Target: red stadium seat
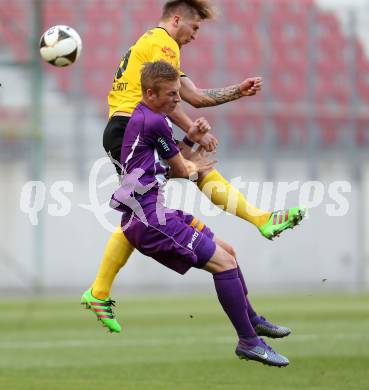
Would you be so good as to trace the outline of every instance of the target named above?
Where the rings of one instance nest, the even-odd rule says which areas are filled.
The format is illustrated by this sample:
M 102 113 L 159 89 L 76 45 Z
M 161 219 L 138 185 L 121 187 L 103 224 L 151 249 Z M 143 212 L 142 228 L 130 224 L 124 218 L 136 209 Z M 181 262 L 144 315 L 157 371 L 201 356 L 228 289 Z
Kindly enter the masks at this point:
M 318 36 L 316 40 L 317 55 L 316 72 L 316 83 L 317 85 L 316 96 L 318 103 L 333 103 L 341 105 L 348 105 L 350 101 L 351 95 L 350 77 L 349 72 L 348 61 L 344 54 L 348 46 L 348 42 L 341 31 L 337 17 L 331 13 L 322 12 L 317 14 L 316 19 L 318 23 Z
M 308 140 L 308 128 L 306 119 L 300 116 L 281 115 L 273 116 L 273 122 L 276 134 L 277 139 L 277 143 L 282 146 L 288 146 L 292 145 L 295 147 L 303 148 Z
M 224 14 L 227 19 L 232 20 L 233 23 L 236 23 L 246 27 L 255 25 L 259 22 L 263 11 L 263 4 L 261 1 L 257 0 L 240 1 L 236 0 L 228 0 L 224 6 Z
M 262 37 L 258 29 L 261 19 L 263 11 L 263 3 L 257 0 L 253 0 L 242 2 L 235 0 L 229 0 L 224 7 L 224 16 L 232 22 L 226 25 L 225 46 L 225 52 L 223 58 L 224 63 L 225 75 L 227 82 L 236 82 L 250 76 L 260 75 L 262 71 Z
M 273 34 L 281 34 L 287 38 L 289 37 L 306 35 L 308 28 L 308 16 L 306 13 L 286 14 L 283 11 L 275 9 L 275 11 L 271 13 L 270 20 L 270 29 Z
M 128 32 L 128 40 L 133 43 L 143 34 L 148 30 L 152 28 L 156 27 L 161 15 L 161 10 L 160 3 L 156 0 L 142 0 L 130 3 L 129 13 L 130 12 L 129 18 L 130 20 L 130 28 Z
M 322 147 L 333 147 L 338 146 L 340 133 L 342 133 L 342 127 L 344 124 L 342 119 L 329 118 L 324 117 L 318 119 L 318 123 L 320 130 L 320 143 Z
M 304 34 L 292 35 L 286 35 L 275 30 L 272 35 L 270 41 L 270 46 L 273 51 L 278 54 L 281 53 L 284 57 L 291 58 L 296 58 L 303 59 L 307 62 L 308 48 L 308 41 L 306 31 Z
M 316 39 L 317 58 L 315 67 L 316 71 L 315 77 L 316 79 L 316 99 L 317 103 L 322 104 L 331 103 L 346 106 L 350 103 L 352 87 L 350 84 L 349 61 L 344 52 L 348 49 L 349 41 L 344 37 L 337 18 L 333 13 L 321 12 L 316 15 L 316 19 L 318 27 L 318 35 Z
M 83 75 L 82 73 L 84 87 L 91 96 L 99 100 L 103 101 L 106 97 L 111 87 L 117 67 L 119 63 L 119 54 L 118 50 L 114 50 L 111 48 L 107 47 L 106 50 L 96 51 L 86 51 L 82 62 L 83 70 Z
M 342 72 L 333 72 L 328 69 L 321 69 L 319 73 L 316 74 L 315 89 L 315 99 L 318 104 L 333 104 L 347 106 L 350 101 L 352 93 L 352 87 L 346 73 Z
M 236 81 L 247 77 L 259 75 L 261 74 L 263 67 L 261 44 L 258 40 L 253 41 L 253 45 L 249 45 L 242 41 L 233 41 L 229 38 L 226 42 L 226 51 L 224 54 L 224 61 L 227 74 Z
M 277 55 L 281 53 L 275 52 L 273 53 L 278 56 L 273 58 L 271 65 L 270 91 L 277 102 L 296 103 L 304 100 L 307 96 L 307 82 L 308 78 L 307 74 L 308 70 L 307 63 L 304 57 L 294 59 L 284 58 Z
M 369 146 L 369 118 L 365 118 L 367 119 L 360 119 L 356 121 L 356 143 L 358 146 L 367 147 Z
M 116 33 L 123 28 L 124 23 L 123 12 L 117 12 L 117 2 L 113 3 L 107 0 L 92 0 L 87 3 L 85 14 L 87 22 L 84 36 L 83 81 L 85 88 L 90 95 L 95 98 L 102 101 L 106 97 L 111 86 L 115 71 L 118 65 L 121 54 L 123 33 Z M 119 6 L 123 7 L 127 1 L 121 0 Z
M 29 32 L 31 29 L 29 14 L 32 10 L 30 8 L 31 4 L 25 4 L 22 0 L 7 1 L 1 0 L 0 5 L 0 25 L 2 25 L 1 32 L 0 41 L 3 41 L 5 45 L 9 46 L 17 61 L 24 62 L 30 57 L 29 49 Z
M 291 143 L 290 138 L 290 133 L 289 129 L 288 122 L 284 121 L 281 123 L 278 121 L 276 121 L 274 119 L 273 123 L 275 128 L 275 130 L 277 137 L 277 142 L 279 145 L 286 146 L 290 144 Z
M 315 6 L 315 1 L 313 0 L 301 0 L 297 1 L 285 0 L 273 0 L 272 4 L 274 8 L 275 8 L 280 11 L 289 16 L 292 16 L 298 14 L 305 14 L 310 9 Z
M 213 87 L 216 80 L 214 80 L 214 73 L 216 61 L 215 53 L 217 42 L 210 26 L 204 26 L 204 28 L 194 44 L 184 46 L 181 52 L 181 65 L 182 71 L 192 79 L 195 83 L 201 87 Z
M 249 114 L 243 110 L 235 111 L 231 110 L 233 111 L 226 114 L 226 122 L 229 127 L 228 131 L 232 138 L 232 145 L 234 148 L 241 147 L 245 145 L 250 146 L 254 146 L 256 147 L 262 145 L 264 138 L 264 133 L 263 122 L 262 118 L 258 115 L 253 114 Z
M 357 74 L 357 91 L 359 98 L 363 104 L 368 105 L 369 103 L 369 60 L 365 59 L 358 62 L 357 67 L 358 67 Z
M 318 32 L 320 37 L 330 37 L 333 39 L 342 35 L 341 28 L 337 16 L 332 12 L 323 12 L 321 11 L 315 14 L 315 22 L 318 27 Z
M 75 4 L 76 2 L 72 0 L 59 1 L 57 0 L 47 0 L 43 2 L 43 10 L 44 30 L 45 30 L 55 25 L 68 25 L 79 31 L 77 20 L 78 20 L 78 9 Z
M 347 106 L 350 100 L 350 95 L 349 95 L 347 87 L 340 85 L 333 81 L 327 80 L 329 81 L 323 81 L 319 82 L 319 84 L 316 88 L 316 92 L 315 101 L 320 105 L 325 104 L 332 105 Z
M 311 2 L 297 1 L 299 2 L 293 1 L 280 0 L 273 2 L 273 7 L 268 22 L 271 34 L 270 34 L 272 42 L 276 41 L 285 42 L 290 45 L 294 45 L 306 42 L 306 39 L 309 27 L 309 18 L 308 7 L 311 7 Z
M 354 51 L 356 59 L 357 62 L 360 63 L 365 62 L 366 58 L 367 58 L 366 55 L 363 44 L 357 37 L 351 44 L 354 45 Z
M 320 50 L 326 50 L 329 52 L 335 52 L 338 50 L 342 50 L 347 46 L 348 42 L 347 38 L 344 36 L 342 31 L 340 31 L 335 34 L 327 33 L 327 32 L 319 34 L 318 35 L 315 40 L 317 45 Z
M 109 91 L 111 87 L 112 81 L 111 77 L 105 75 L 100 72 L 96 72 L 91 74 L 91 75 L 85 83 L 85 88 L 89 94 L 91 96 L 100 100 L 104 103 L 106 103 L 106 99 Z
M 184 57 L 184 59 L 181 64 L 181 69 L 197 86 L 201 88 L 214 87 L 214 67 L 212 67 L 213 60 L 205 55 L 206 52 L 201 48 L 197 48 L 188 51 Z
M 333 71 L 343 71 L 347 70 L 347 65 L 348 61 L 345 55 L 346 50 L 349 48 L 349 44 L 347 40 L 343 37 L 338 37 L 334 40 L 321 39 L 317 39 L 315 46 L 316 50 L 317 62 L 318 67 L 323 67 L 329 68 Z

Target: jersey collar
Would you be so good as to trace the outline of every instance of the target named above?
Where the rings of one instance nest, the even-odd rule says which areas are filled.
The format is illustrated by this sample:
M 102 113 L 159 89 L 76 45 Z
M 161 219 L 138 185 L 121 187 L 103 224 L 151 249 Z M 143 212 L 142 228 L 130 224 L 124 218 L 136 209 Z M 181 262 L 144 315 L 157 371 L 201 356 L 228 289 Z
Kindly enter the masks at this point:
M 164 30 L 169 36 L 173 39 L 167 30 L 163 27 L 157 26 L 156 28 Z

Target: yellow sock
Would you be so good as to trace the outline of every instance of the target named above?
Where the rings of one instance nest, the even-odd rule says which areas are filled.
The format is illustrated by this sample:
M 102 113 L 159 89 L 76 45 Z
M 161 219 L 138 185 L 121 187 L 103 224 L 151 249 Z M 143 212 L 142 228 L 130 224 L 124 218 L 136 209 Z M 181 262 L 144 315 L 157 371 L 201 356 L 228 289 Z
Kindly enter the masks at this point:
M 259 209 L 249 203 L 242 193 L 241 193 L 226 180 L 218 171 L 214 169 L 197 184 L 199 188 L 211 201 L 213 203 L 218 206 L 223 206 L 223 209 L 251 223 L 257 227 L 261 226 L 267 222 L 271 216 L 271 212 Z
M 93 291 L 92 292 L 94 297 L 101 300 L 109 297 L 111 288 L 114 280 L 119 271 L 126 263 L 134 248 L 129 242 L 123 233 L 120 226 L 112 233 L 112 234 L 106 246 L 103 258 L 99 268 L 98 273 L 92 287 Z

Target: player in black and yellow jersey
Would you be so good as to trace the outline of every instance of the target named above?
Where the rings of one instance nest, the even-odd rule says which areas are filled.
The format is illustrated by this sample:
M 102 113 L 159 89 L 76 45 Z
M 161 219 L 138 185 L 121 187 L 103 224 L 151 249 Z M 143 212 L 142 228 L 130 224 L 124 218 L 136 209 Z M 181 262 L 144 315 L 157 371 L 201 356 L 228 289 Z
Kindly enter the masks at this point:
M 209 0 L 172 0 L 165 3 L 159 26 L 145 33 L 129 50 L 120 61 L 109 96 L 109 121 L 104 132 L 103 143 L 106 151 L 114 162 L 119 162 L 123 135 L 131 114 L 141 99 L 140 73 L 144 63 L 162 60 L 169 62 L 180 72 L 180 48 L 196 39 L 202 21 L 214 18 L 214 10 Z M 294 226 L 302 219 L 304 210 L 300 207 L 278 212 L 269 212 L 261 210 L 248 203 L 245 197 L 225 180 L 217 170 L 213 169 L 198 180 L 198 189 L 203 190 L 213 203 L 226 210 L 230 197 L 237 200 L 234 210 L 235 215 L 255 225 L 266 238 L 271 239 L 286 229 Z M 112 235 L 106 247 L 101 265 L 92 287 L 83 294 L 82 303 L 94 310 L 100 320 L 113 332 L 120 332 L 120 327 L 111 310 L 112 302 L 109 297 L 112 284 L 120 268 L 124 266 L 133 250 L 119 227 Z M 260 77 L 247 78 L 239 84 L 217 89 L 200 89 L 181 71 L 181 85 L 180 94 L 182 99 L 195 107 L 208 107 L 218 105 L 248 96 L 254 96 L 262 88 L 262 81 Z M 178 104 L 176 109 L 170 116 L 171 120 L 187 134 L 182 145 L 183 153 L 190 153 L 192 140 L 197 142 L 210 152 L 217 147 L 217 139 L 209 133 L 210 127 L 205 120 L 193 122 Z M 212 184 L 210 194 L 205 191 L 207 183 L 219 183 L 221 190 L 217 192 L 216 187 Z M 200 138 L 192 138 L 192 134 L 197 134 L 202 133 Z M 119 164 L 115 168 L 120 172 Z
M 160 60 L 164 60 L 170 63 L 180 72 L 180 49 L 178 44 L 171 36 L 164 27 L 158 27 L 146 32 L 128 51 L 122 58 L 118 69 L 115 75 L 113 84 L 108 99 L 110 111 L 109 112 L 109 117 L 121 113 L 131 114 L 142 98 L 140 77 L 141 75 L 140 70 L 145 62 L 154 62 Z M 185 74 L 181 73 L 182 77 Z

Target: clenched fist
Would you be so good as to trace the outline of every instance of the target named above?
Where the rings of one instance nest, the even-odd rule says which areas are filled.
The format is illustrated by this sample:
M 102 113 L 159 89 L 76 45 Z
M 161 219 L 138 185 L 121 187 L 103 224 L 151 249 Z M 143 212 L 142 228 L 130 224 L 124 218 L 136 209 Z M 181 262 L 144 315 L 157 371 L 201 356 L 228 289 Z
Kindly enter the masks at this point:
M 253 78 L 248 78 L 241 82 L 239 86 L 240 91 L 243 96 L 252 96 L 254 95 L 261 90 L 263 84 L 262 79 L 261 77 L 251 77 Z

